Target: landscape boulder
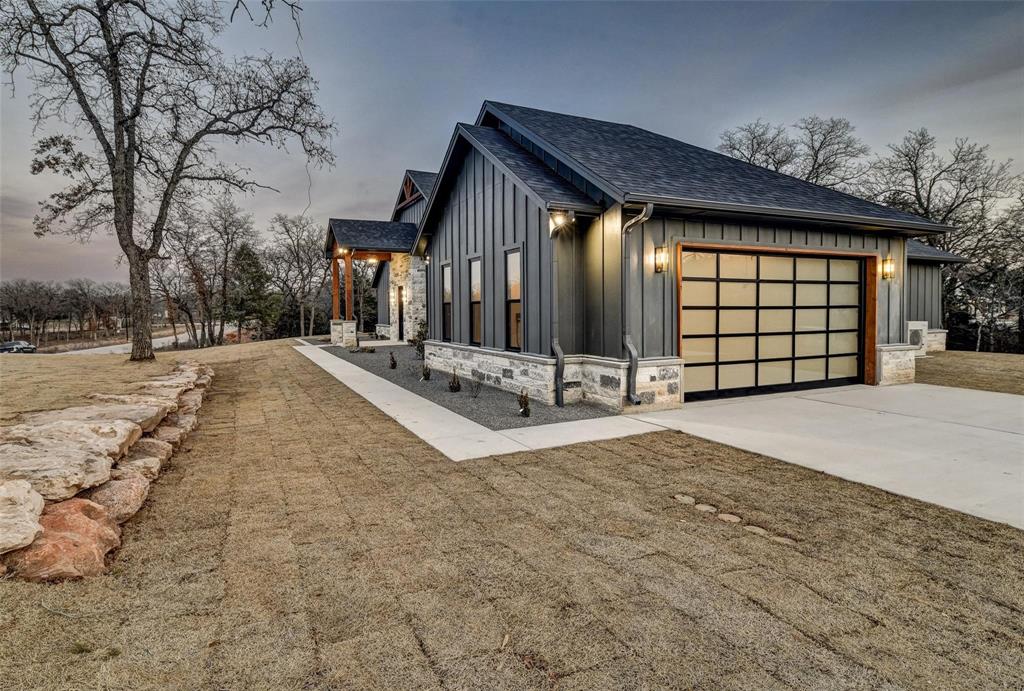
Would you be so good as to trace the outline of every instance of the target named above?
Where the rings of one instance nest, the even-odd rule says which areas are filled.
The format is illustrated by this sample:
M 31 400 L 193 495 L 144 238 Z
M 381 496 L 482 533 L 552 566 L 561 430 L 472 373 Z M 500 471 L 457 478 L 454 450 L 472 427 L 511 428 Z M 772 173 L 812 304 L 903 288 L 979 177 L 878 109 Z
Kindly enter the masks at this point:
M 197 416 L 193 414 L 174 413 L 166 417 L 165 424 L 172 425 L 181 429 L 187 434 L 192 432 L 198 424 Z
M 184 393 L 180 398 L 176 412 L 183 414 L 196 414 L 202 405 L 204 396 L 204 391 L 195 389 Z
M 178 447 L 187 434 L 187 432 L 181 428 L 167 423 L 160 425 L 150 433 L 151 438 L 168 443 L 174 448 Z
M 105 402 L 93 405 L 72 407 L 56 410 L 34 413 L 24 416 L 24 421 L 29 424 L 43 424 L 52 422 L 69 421 L 103 422 L 118 420 L 127 420 L 140 426 L 142 430 L 148 432 L 155 428 L 171 410 L 177 406 L 164 403 L 121 403 Z
M 27 546 L 42 532 L 42 527 L 38 522 L 44 507 L 43 497 L 32 488 L 31 484 L 24 480 L 13 480 L 0 483 L 0 554 Z
M 139 511 L 148 495 L 150 480 L 138 473 L 127 473 L 85 492 L 80 496 L 104 507 L 112 519 L 119 524 L 123 523 Z
M 116 394 L 94 393 L 87 396 L 91 399 L 104 402 L 118 403 L 134 405 L 148 405 L 163 406 L 167 407 L 167 412 L 175 412 L 178 408 L 178 397 L 162 393 L 142 394 L 138 393 L 120 394 Z
M 106 570 L 105 555 L 120 545 L 120 528 L 104 507 L 87 499 L 75 498 L 47 506 L 41 516 L 42 534 L 28 547 L 7 553 L 3 557 L 5 565 L 18 576 L 26 580 L 39 581 L 70 579 L 102 574 Z
M 93 434 L 98 423 L 67 422 L 33 426 L 22 425 L 0 429 L 0 481 L 25 480 L 47 500 L 56 501 L 72 497 L 83 489 L 108 481 L 113 460 L 111 451 L 115 452 L 135 434 L 119 425 L 119 436 L 112 438 Z M 140 435 L 142 430 L 133 423 L 123 423 L 131 426 Z M 112 428 L 100 425 L 102 431 Z

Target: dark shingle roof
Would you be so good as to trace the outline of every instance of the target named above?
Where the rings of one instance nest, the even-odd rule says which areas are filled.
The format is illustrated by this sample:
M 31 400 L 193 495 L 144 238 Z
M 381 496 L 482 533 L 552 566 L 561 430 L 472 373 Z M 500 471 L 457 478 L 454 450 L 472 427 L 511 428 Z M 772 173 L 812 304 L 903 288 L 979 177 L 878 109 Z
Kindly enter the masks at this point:
M 417 233 L 417 226 L 411 223 L 331 218 L 329 222 L 329 228 L 338 245 L 356 250 L 409 252 Z
M 531 154 L 523 149 L 502 132 L 493 128 L 460 124 L 459 128 L 473 144 L 488 152 L 518 178 L 538 196 L 551 206 L 563 206 L 568 209 L 595 208 L 595 202 Z
M 581 167 L 579 171 L 620 201 L 657 201 L 661 203 L 724 209 L 739 206 L 736 210 L 791 211 L 803 216 L 840 216 L 842 220 L 879 223 L 884 225 L 936 231 L 946 229 L 925 219 L 779 173 L 633 126 L 556 113 L 487 100 L 481 113 L 480 121 L 488 110 L 542 147 L 562 154 Z
M 407 170 L 406 173 L 412 180 L 416 187 L 418 188 L 425 198 L 429 198 L 431 194 L 433 187 L 437 177 L 437 173 L 423 171 Z
M 925 261 L 943 263 L 963 263 L 969 260 L 956 254 L 943 250 L 910 238 L 907 242 L 907 256 L 908 260 Z

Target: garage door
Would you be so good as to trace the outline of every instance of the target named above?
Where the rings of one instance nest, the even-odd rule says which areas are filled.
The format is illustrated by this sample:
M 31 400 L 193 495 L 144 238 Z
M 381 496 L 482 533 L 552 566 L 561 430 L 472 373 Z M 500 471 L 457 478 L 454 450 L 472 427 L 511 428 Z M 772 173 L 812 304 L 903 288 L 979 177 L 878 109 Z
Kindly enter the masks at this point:
M 683 251 L 680 255 L 679 297 L 681 354 L 684 360 L 684 387 L 686 400 L 853 383 L 861 380 L 863 355 L 861 351 L 863 322 L 863 262 L 859 259 L 718 251 Z

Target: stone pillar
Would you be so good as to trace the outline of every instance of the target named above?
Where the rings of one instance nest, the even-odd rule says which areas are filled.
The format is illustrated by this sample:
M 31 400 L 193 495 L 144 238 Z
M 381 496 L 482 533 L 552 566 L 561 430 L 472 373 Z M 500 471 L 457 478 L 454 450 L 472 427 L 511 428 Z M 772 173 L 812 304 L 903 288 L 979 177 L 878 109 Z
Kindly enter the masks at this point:
M 331 320 L 331 341 L 332 345 L 340 345 L 347 348 L 356 347 L 358 344 L 356 328 L 356 322 L 353 320 Z
M 927 333 L 926 344 L 926 353 L 946 351 L 946 346 L 947 330 L 943 329 L 929 329 Z
M 903 344 L 895 345 L 877 345 L 878 368 L 877 366 L 878 377 L 877 384 L 881 386 L 914 383 L 915 377 L 915 357 L 919 348 L 915 345 Z

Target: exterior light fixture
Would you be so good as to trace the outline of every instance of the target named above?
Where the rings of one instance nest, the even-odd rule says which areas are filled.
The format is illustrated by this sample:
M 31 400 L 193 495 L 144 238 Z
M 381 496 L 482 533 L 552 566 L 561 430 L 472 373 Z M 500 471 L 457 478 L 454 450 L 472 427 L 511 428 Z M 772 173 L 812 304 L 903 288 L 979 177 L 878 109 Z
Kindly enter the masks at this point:
M 666 270 L 668 261 L 668 248 L 664 246 L 655 247 L 654 256 L 654 273 L 662 273 Z
M 549 235 L 553 237 L 557 231 L 573 223 L 575 219 L 575 214 L 571 211 L 567 212 L 557 211 L 552 211 L 549 217 Z
M 895 276 L 896 273 L 895 262 L 890 253 L 882 262 L 881 275 L 884 280 L 892 280 Z
M 376 258 L 370 258 L 367 260 L 369 264 L 374 265 L 378 263 L 378 259 Z

